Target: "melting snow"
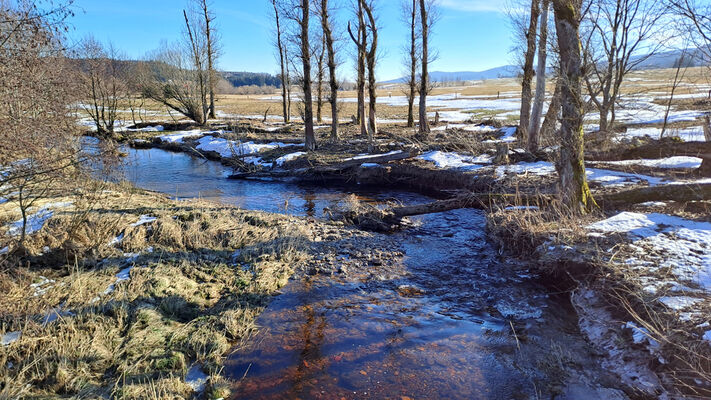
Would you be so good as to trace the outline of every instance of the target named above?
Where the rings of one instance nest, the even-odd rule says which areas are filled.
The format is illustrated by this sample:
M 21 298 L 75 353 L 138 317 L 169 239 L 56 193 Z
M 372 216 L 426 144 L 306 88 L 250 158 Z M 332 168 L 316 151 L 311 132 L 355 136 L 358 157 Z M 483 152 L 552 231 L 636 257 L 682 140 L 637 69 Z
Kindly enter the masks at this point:
M 147 215 L 141 215 L 138 221 L 130 225 L 133 227 L 137 227 L 145 224 L 149 224 L 154 222 L 158 219 L 155 217 Z
M 488 155 L 482 155 L 477 157 L 461 155 L 457 153 L 450 153 L 438 151 L 432 151 L 416 157 L 419 159 L 432 162 L 439 168 L 448 169 L 454 169 L 473 170 L 483 167 L 479 164 L 490 164 L 492 161 L 492 157 Z
M 184 139 L 200 137 L 204 134 L 199 130 L 193 130 L 189 131 L 183 131 L 157 137 L 162 141 L 169 143 L 183 143 Z
M 392 151 L 388 153 L 382 154 L 367 154 L 345 159 L 343 161 L 361 160 L 366 159 L 374 158 L 399 154 L 403 153 L 403 151 L 401 150 L 395 150 L 397 151 Z
M 289 154 L 288 154 L 279 158 L 275 160 L 276 165 L 280 167 L 285 163 L 299 158 L 307 154 L 306 152 L 297 152 Z
M 689 308 L 702 301 L 702 299 L 685 296 L 676 296 L 672 297 L 663 297 L 658 300 L 669 308 L 673 310 L 678 311 Z
M 663 269 L 668 268 L 677 280 L 693 282 L 707 291 L 711 291 L 711 223 L 692 221 L 677 217 L 656 213 L 644 214 L 629 212 L 624 212 L 605 220 L 597 222 L 587 227 L 593 236 L 601 234 L 593 232 L 610 233 L 625 233 L 631 238 L 641 257 L 647 256 L 651 254 L 647 249 L 651 248 L 657 256 L 650 269 Z M 647 265 L 642 261 L 633 259 L 629 264 Z M 675 304 L 675 300 L 669 300 L 668 306 Z
M 264 144 L 259 144 L 252 142 L 241 142 L 228 140 L 211 136 L 205 136 L 199 140 L 197 150 L 217 152 L 221 157 L 231 157 L 235 155 L 242 155 L 253 154 L 272 149 L 287 147 L 293 147 L 304 146 L 299 144 L 290 144 L 275 142 Z
M 47 204 L 35 213 L 27 217 L 27 223 L 25 233 L 28 235 L 38 232 L 44 225 L 55 213 L 50 208 L 66 208 L 73 204 L 70 202 L 62 202 L 60 203 L 53 203 Z M 23 221 L 21 220 L 11 223 L 7 233 L 11 236 L 20 236 L 23 228 Z
M 602 164 L 626 166 L 641 166 L 657 168 L 691 168 L 695 169 L 700 167 L 703 160 L 697 157 L 681 156 L 676 156 L 660 159 L 651 159 L 629 160 L 606 162 L 595 162 L 592 164 Z
M 21 331 L 13 331 L 15 332 L 10 332 L 3 335 L 0 339 L 0 345 L 5 346 L 7 346 L 19 340 L 20 339 L 22 334 Z
M 192 388 L 194 392 L 200 393 L 204 390 L 207 383 L 208 377 L 202 369 L 199 364 L 193 364 L 188 370 L 185 378 L 185 382 Z

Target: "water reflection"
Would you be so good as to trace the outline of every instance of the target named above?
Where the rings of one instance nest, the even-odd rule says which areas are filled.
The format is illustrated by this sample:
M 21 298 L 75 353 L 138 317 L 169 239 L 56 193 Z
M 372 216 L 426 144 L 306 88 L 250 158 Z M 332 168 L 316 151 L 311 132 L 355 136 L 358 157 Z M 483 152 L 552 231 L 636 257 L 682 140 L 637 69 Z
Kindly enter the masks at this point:
M 514 367 L 517 350 L 517 340 L 511 335 L 508 321 L 490 313 L 496 303 L 527 294 L 531 304 L 536 304 L 534 288 L 524 285 L 511 289 L 500 287 L 495 252 L 483 241 L 482 215 L 473 211 L 461 211 L 425 218 L 423 227 L 404 239 L 403 245 L 407 255 L 403 265 L 393 266 L 390 272 L 397 272 L 387 279 L 353 280 L 319 276 L 290 283 L 257 320 L 263 328 L 254 343 L 229 357 L 225 374 L 236 381 L 235 399 L 319 398 L 324 399 L 418 398 L 497 399 L 533 398 L 536 392 L 528 376 Z M 411 285 L 422 291 L 403 290 Z
M 363 188 L 359 190 L 337 185 L 322 186 L 302 185 L 280 182 L 233 180 L 225 179 L 232 173 L 231 169 L 217 162 L 206 160 L 181 153 L 170 152 L 158 149 L 134 149 L 122 146 L 122 151 L 127 153 L 119 167 L 110 166 L 113 173 L 111 180 L 125 179 L 142 188 L 168 194 L 177 199 L 204 199 L 234 205 L 245 209 L 258 210 L 304 216 L 324 217 L 324 208 L 333 209 L 344 203 L 350 194 L 355 194 L 361 201 L 372 202 L 380 202 L 393 197 L 422 201 L 424 197 L 392 190 L 385 193 L 378 189 Z M 84 142 L 84 147 L 91 152 L 96 152 L 99 145 L 95 139 L 87 138 Z M 97 171 L 97 175 L 103 178 L 106 171 L 97 164 L 92 166 Z

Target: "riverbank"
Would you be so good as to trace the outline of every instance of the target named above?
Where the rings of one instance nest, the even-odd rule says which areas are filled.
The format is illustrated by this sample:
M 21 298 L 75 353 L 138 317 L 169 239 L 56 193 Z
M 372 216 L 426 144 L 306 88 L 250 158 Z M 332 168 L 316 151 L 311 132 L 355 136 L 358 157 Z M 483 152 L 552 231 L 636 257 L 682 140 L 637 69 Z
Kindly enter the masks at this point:
M 601 351 L 608 366 L 641 396 L 658 396 L 677 389 L 693 395 L 704 395 L 708 389 L 709 327 L 704 325 L 704 316 L 708 315 L 709 295 L 704 279 L 708 266 L 709 202 L 702 197 L 656 199 L 660 188 L 687 188 L 702 192 L 708 181 L 698 172 L 703 160 L 699 157 L 667 155 L 661 150 L 657 159 L 625 159 L 623 149 L 645 153 L 644 148 L 674 147 L 679 141 L 632 140 L 612 151 L 621 157 L 596 157 L 602 161 L 591 161 L 588 172 L 594 193 L 606 208 L 582 220 L 569 218 L 554 207 L 555 179 L 552 163 L 544 158 L 532 159 L 513 148 L 507 151 L 508 160 L 498 160 L 497 145 L 514 143 L 510 130 L 479 124 L 451 127 L 447 126 L 428 143 L 417 142 L 400 131 L 396 134 L 386 128 L 378 140 L 375 154 L 368 154 L 363 139 L 348 137 L 341 148 L 327 145 L 317 153 L 306 154 L 298 150 L 298 138 L 292 131 L 255 135 L 217 132 L 163 133 L 147 142 L 133 143 L 202 154 L 236 168 L 235 179 L 254 179 L 336 180 L 402 187 L 449 198 L 464 190 L 473 193 L 497 193 L 506 196 L 469 203 L 489 211 L 489 230 L 507 252 L 537 263 L 552 289 L 569 291 L 580 316 L 580 328 Z M 699 255 L 694 261 L 684 257 L 685 252 Z M 685 271 L 674 270 L 673 264 L 680 264 Z M 638 196 L 625 201 L 626 196 Z
M 246 210 L 204 201 L 173 201 L 163 195 L 127 186 L 97 183 L 96 193 L 43 199 L 31 212 L 32 233 L 20 251 L 11 242 L 2 258 L 0 312 L 0 396 L 8 398 L 63 395 L 85 397 L 143 398 L 187 398 L 204 391 L 207 398 L 227 397 L 232 386 L 219 375 L 226 354 L 248 342 L 256 328 L 254 320 L 294 273 L 307 274 L 326 270 L 310 261 L 326 247 L 345 238 L 357 241 L 367 240 L 368 233 L 345 228 L 340 224 Z M 2 204 L 3 221 L 15 221 L 17 211 L 10 202 Z M 347 262 L 331 267 L 345 271 Z

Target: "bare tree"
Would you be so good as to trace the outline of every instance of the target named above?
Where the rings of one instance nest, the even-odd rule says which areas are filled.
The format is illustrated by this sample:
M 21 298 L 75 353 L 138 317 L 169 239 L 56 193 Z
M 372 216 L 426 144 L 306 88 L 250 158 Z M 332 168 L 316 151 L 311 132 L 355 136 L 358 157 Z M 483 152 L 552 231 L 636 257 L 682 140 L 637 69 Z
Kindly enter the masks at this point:
M 312 80 L 311 50 L 309 33 L 310 23 L 310 15 L 311 13 L 309 0 L 300 0 L 300 2 L 294 5 L 293 13 L 290 14 L 292 19 L 298 26 L 298 35 L 297 40 L 300 48 L 300 52 L 299 56 L 302 63 L 302 87 L 304 98 L 304 104 L 303 117 L 305 128 L 305 148 L 309 151 L 314 151 L 316 148 L 316 141 L 314 132 L 313 111 Z
M 20 1 L 10 2 L 0 1 L 0 82 L 0 126 L 0 164 L 3 168 L 0 178 L 0 196 L 18 205 L 22 217 L 18 232 L 20 249 L 27 234 L 30 208 L 56 188 L 59 181 L 73 178 L 82 162 L 78 157 L 76 121 L 67 111 L 78 98 L 64 50 L 62 34 L 66 29 L 65 21 L 72 13 L 69 2 L 50 3 L 51 9 L 40 9 L 35 1 Z M 74 189 L 76 185 L 65 185 Z
M 417 40 L 417 13 L 418 9 L 417 0 L 406 0 L 403 4 L 403 12 L 404 18 L 408 25 L 409 37 L 408 39 L 407 54 L 405 62 L 408 74 L 407 83 L 408 91 L 406 93 L 408 104 L 408 110 L 407 127 L 411 128 L 415 126 L 414 113 L 414 104 L 417 91 L 417 73 L 418 61 L 416 49 L 418 45 Z
M 373 152 L 374 144 L 374 139 L 377 133 L 377 113 L 376 109 L 377 95 L 376 68 L 378 41 L 378 29 L 373 9 L 374 5 L 373 0 L 363 2 L 363 6 L 368 18 L 366 27 L 370 35 L 369 47 L 366 51 L 366 57 L 368 72 L 368 86 L 369 102 L 368 127 L 369 151 Z
M 204 124 L 206 120 L 207 102 L 204 81 L 204 74 L 195 68 L 191 50 L 186 49 L 178 44 L 163 43 L 160 48 L 148 56 L 151 60 L 147 67 L 148 71 L 142 79 L 140 84 L 143 96 L 158 102 L 169 108 L 200 124 Z
M 531 114 L 532 88 L 532 82 L 534 74 L 534 61 L 536 50 L 537 29 L 540 12 L 540 0 L 531 0 L 530 13 L 530 20 L 528 28 L 525 33 L 527 45 L 524 57 L 522 88 L 522 103 L 520 113 L 520 120 L 518 132 L 518 136 L 521 141 L 527 140 Z
M 550 0 L 542 0 L 542 6 L 539 27 L 538 52 L 538 63 L 536 71 L 536 89 L 529 123 L 527 144 L 529 152 L 534 153 L 538 150 L 539 142 L 539 134 L 543 104 L 545 100 L 546 88 L 547 56 L 548 26 L 549 18 Z
M 208 83 L 209 93 L 209 118 L 215 119 L 215 89 L 217 81 L 215 66 L 216 59 L 218 55 L 218 47 L 216 41 L 216 31 L 213 23 L 215 18 L 214 14 L 210 9 L 210 5 L 207 0 L 196 0 L 203 18 L 203 23 L 202 30 L 205 37 L 205 42 L 207 62 Z
M 280 65 L 280 77 L 282 93 L 282 108 L 284 123 L 290 123 L 290 89 L 289 66 L 287 48 L 286 44 L 283 39 L 283 29 L 281 19 L 282 12 L 278 4 L 277 0 L 271 0 L 274 11 L 276 44 L 276 48 L 279 55 L 278 57 Z
M 337 65 L 335 49 L 335 42 L 333 33 L 328 0 L 319 0 L 321 5 L 318 8 L 320 16 L 323 35 L 327 52 L 327 64 L 329 72 L 329 89 L 330 87 L 329 101 L 331 108 L 331 141 L 334 142 L 338 141 L 338 129 L 339 125 L 338 108 L 338 92 L 339 86 L 337 78 Z
M 665 15 L 667 9 L 655 0 L 592 0 L 584 22 L 586 29 L 584 44 L 584 65 L 588 72 L 584 77 L 590 100 L 598 110 L 600 118 L 599 130 L 605 132 L 613 129 L 616 117 L 616 107 L 620 93 L 621 86 L 627 74 L 659 51 L 664 43 L 660 35 L 663 26 L 659 23 Z
M 562 203 L 572 211 L 584 213 L 596 206 L 588 185 L 584 163 L 583 117 L 584 115 L 582 89 L 582 58 L 580 44 L 580 30 L 581 6 L 582 0 L 553 0 L 556 27 L 560 57 L 560 68 L 562 116 L 560 134 L 560 155 L 556 165 L 559 176 L 560 191 Z
M 427 113 L 427 98 L 429 91 L 430 85 L 428 68 L 432 58 L 430 57 L 429 40 L 432 28 L 436 19 L 434 10 L 435 4 L 435 0 L 419 0 L 419 5 L 421 29 L 421 49 L 422 51 L 420 59 L 421 63 L 421 70 L 419 94 L 420 98 L 419 107 L 419 134 L 422 138 L 426 138 L 430 132 L 430 128 Z
M 80 86 L 84 100 L 81 104 L 85 112 L 90 116 L 99 135 L 111 137 L 114 133 L 115 126 L 118 121 L 119 104 L 128 97 L 128 90 L 127 83 L 129 79 L 126 69 L 126 64 L 120 60 L 117 52 L 111 43 L 107 48 L 89 35 L 80 42 L 78 51 L 79 77 Z
M 323 105 L 323 88 L 326 68 L 325 63 L 326 49 L 325 38 L 324 34 L 320 34 L 320 42 L 315 52 L 317 65 L 317 81 L 316 86 L 317 96 L 317 106 L 316 119 L 319 124 L 323 123 L 322 113 Z
M 357 34 L 353 33 L 350 22 L 348 24 L 348 32 L 357 49 L 357 93 L 358 103 L 357 118 L 360 125 L 361 136 L 367 136 L 368 133 L 365 118 L 365 81 L 366 63 L 367 41 L 367 31 L 365 22 L 364 9 L 363 4 L 365 0 L 356 0 L 356 13 L 358 21 Z

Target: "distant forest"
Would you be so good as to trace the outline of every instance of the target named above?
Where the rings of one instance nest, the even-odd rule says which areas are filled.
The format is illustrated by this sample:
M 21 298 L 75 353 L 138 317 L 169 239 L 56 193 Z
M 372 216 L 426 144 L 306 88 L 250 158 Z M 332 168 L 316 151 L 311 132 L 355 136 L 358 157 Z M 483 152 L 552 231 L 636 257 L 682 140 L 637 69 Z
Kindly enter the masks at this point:
M 222 72 L 221 75 L 236 88 L 246 86 L 272 86 L 278 88 L 282 86 L 278 76 L 265 73 L 239 72 Z

